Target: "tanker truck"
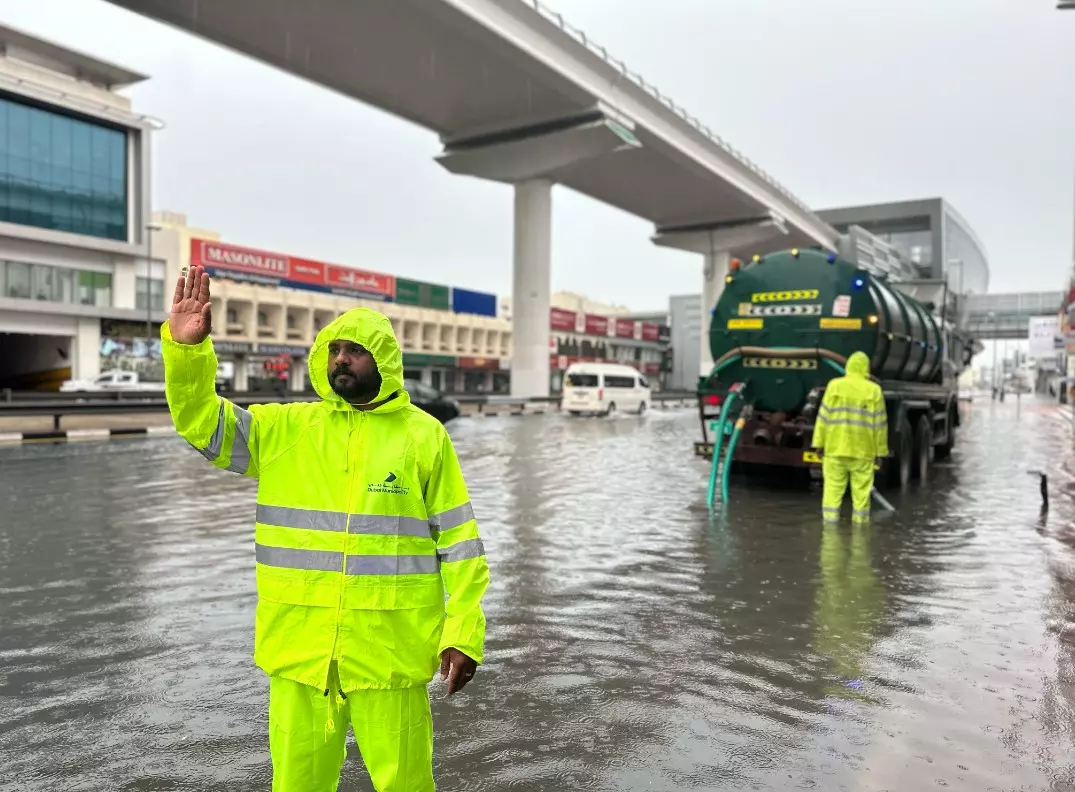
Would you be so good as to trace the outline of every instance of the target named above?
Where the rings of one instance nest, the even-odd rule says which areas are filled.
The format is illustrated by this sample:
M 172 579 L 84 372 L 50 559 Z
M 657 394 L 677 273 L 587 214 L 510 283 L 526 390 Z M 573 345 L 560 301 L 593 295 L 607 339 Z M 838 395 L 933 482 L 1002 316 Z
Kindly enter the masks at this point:
M 895 269 L 856 257 L 852 249 L 842 255 L 830 251 L 806 249 L 773 253 L 743 264 L 733 261 L 723 292 L 711 314 L 709 342 L 714 364 L 709 374 L 700 378 L 698 396 L 703 440 L 695 445 L 695 454 L 711 458 L 717 448 L 710 491 L 711 504 L 717 468 L 731 468 L 812 469 L 819 475 L 820 458 L 812 449 L 813 426 L 827 382 L 843 373 L 848 358 L 854 351 L 862 351 L 871 359 L 871 377 L 882 386 L 887 409 L 890 456 L 880 462 L 879 484 L 904 485 L 913 477 L 925 477 L 932 460 L 949 456 L 955 444 L 960 421 L 957 378 L 975 353 L 975 341 L 959 329 L 958 297 L 937 281 L 892 278 Z

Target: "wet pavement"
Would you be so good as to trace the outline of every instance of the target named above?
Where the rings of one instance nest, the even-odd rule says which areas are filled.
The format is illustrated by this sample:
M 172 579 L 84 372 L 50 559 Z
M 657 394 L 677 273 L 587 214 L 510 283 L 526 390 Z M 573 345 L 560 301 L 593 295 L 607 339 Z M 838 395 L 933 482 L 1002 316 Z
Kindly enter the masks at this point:
M 820 494 L 734 482 L 726 516 L 710 521 L 703 508 L 707 468 L 690 455 L 699 425 L 690 411 L 590 420 L 555 415 L 456 422 L 452 427 L 492 565 L 487 664 L 465 693 L 448 702 L 434 683 L 437 777 L 440 790 L 953 790 L 1075 790 L 1075 514 L 1070 412 L 1024 399 L 1024 404 L 975 404 L 952 462 L 903 495 L 889 495 L 899 513 L 866 529 L 821 527 Z M 267 681 L 253 665 L 253 483 L 212 468 L 179 439 L 0 447 L 0 790 L 268 790 Z M 352 743 L 341 790 L 370 790 Z M 1052 473 L 1052 509 L 1042 517 L 1035 467 Z

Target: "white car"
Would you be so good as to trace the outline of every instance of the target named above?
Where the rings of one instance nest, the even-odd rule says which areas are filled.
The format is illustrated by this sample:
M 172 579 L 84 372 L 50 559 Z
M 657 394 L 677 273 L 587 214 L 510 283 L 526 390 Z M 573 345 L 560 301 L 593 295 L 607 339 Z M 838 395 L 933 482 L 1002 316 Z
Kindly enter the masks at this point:
M 569 366 L 565 373 L 562 397 L 562 408 L 572 414 L 593 413 L 607 415 L 620 411 L 644 414 L 651 402 L 651 391 L 646 378 L 634 368 L 625 365 L 598 363 L 577 363 Z

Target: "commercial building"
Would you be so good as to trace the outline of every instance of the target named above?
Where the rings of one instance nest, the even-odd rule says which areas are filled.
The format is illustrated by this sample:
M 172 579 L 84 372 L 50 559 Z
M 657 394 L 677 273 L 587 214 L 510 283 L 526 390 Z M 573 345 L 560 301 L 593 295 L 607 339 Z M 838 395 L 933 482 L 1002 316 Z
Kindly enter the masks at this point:
M 550 296 L 549 331 L 549 393 L 561 391 L 564 371 L 574 362 L 606 362 L 630 365 L 649 377 L 654 388 L 664 387 L 660 377 L 663 362 L 667 359 L 670 339 L 667 317 L 663 312 L 639 314 L 632 313 L 624 306 L 593 301 L 584 295 L 562 291 Z M 512 315 L 512 299 L 501 297 L 498 314 L 510 322 Z
M 155 215 L 153 250 L 166 259 L 169 280 L 192 265 L 202 266 L 213 278 L 214 345 L 221 363 L 220 380 L 237 390 L 278 389 L 283 381 L 292 390 L 306 390 L 306 356 L 320 329 L 344 311 L 357 306 L 371 307 L 387 315 L 403 348 L 405 376 L 449 392 L 508 392 L 512 333 L 509 322 L 497 316 L 496 295 L 412 280 L 390 274 L 224 242 L 216 232 L 188 226 L 185 215 L 165 211 Z
M 669 298 L 669 317 L 672 364 L 666 387 L 670 390 L 683 391 L 692 391 L 697 388 L 701 362 L 701 350 L 703 326 L 703 315 L 701 295 L 696 294 L 674 295 Z
M 919 200 L 839 208 L 819 211 L 818 216 L 830 224 L 840 233 L 847 233 L 850 226 L 858 226 L 895 247 L 932 279 L 942 280 L 948 275 L 950 288 L 964 294 L 986 294 L 989 284 L 989 269 L 984 246 L 965 219 L 943 198 Z
M 112 354 L 136 335 L 143 349 L 163 317 L 161 261 L 149 262 L 147 225 L 150 213 L 150 133 L 161 124 L 132 110 L 131 101 L 117 91 L 147 79 L 144 75 L 0 25 L 0 388 L 55 388 L 67 378 L 91 379 L 100 373 L 102 350 Z

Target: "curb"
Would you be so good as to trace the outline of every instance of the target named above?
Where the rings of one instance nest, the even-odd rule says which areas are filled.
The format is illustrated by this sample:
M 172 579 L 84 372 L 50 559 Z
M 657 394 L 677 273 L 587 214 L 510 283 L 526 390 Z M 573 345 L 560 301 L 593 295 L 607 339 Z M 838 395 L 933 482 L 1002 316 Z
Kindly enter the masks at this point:
M 48 430 L 7 433 L 0 432 L 0 445 L 19 444 L 42 442 L 60 443 L 66 442 L 96 441 L 127 437 L 175 435 L 174 426 L 154 426 L 148 427 L 97 429 Z

